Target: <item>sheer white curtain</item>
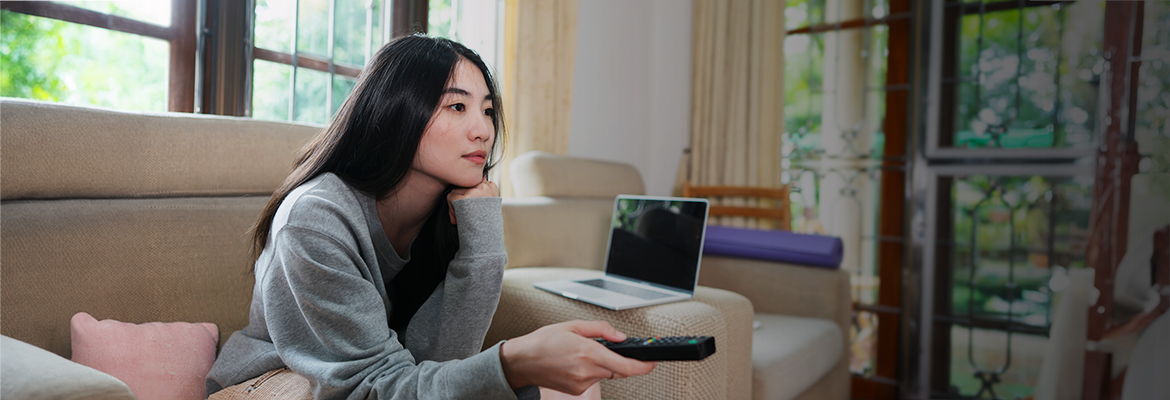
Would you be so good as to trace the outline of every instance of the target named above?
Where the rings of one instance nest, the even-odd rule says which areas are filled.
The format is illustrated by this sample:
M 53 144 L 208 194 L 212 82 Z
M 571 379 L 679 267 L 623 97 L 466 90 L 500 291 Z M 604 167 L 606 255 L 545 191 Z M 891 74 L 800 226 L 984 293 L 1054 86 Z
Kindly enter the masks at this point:
M 505 0 L 503 72 L 501 87 L 505 105 L 504 109 L 509 136 L 503 161 L 497 171 L 505 174 L 512 158 L 529 151 L 539 150 L 562 155 L 567 154 L 577 27 L 577 0 Z M 495 180 L 501 183 L 501 191 L 506 196 L 513 195 L 509 177 Z
M 781 135 L 783 128 L 783 82 L 784 2 L 769 0 L 695 0 L 695 20 L 691 147 L 689 181 L 696 185 L 721 185 L 767 187 L 781 187 Z M 712 219 L 712 223 L 741 226 L 756 226 L 755 222 L 738 217 L 719 220 Z M 748 204 L 741 199 L 726 199 L 728 205 Z

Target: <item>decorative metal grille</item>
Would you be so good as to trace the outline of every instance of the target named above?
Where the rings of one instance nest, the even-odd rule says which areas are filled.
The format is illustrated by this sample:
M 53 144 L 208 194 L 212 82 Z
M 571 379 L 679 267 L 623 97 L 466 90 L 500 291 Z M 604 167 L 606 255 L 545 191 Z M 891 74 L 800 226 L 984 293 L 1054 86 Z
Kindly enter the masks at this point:
M 882 123 L 885 116 L 886 78 L 889 28 L 884 23 L 890 9 L 886 1 L 789 0 L 786 9 L 786 25 L 790 30 L 807 27 L 807 32 L 789 35 L 785 42 L 785 131 L 782 137 L 782 180 L 792 185 L 793 232 L 841 236 L 846 247 L 842 268 L 852 273 L 853 300 L 859 304 L 851 332 L 852 372 L 869 376 L 874 375 L 878 319 L 873 310 L 890 311 L 878 306 L 879 268 L 878 245 L 880 241 L 903 243 L 904 237 L 879 238 L 880 185 L 884 169 L 905 170 L 905 158 L 890 159 L 884 156 L 885 140 Z M 863 20 L 860 26 L 843 26 L 841 22 Z M 825 101 L 849 105 L 845 107 L 828 107 Z
M 1142 159 L 1139 163 L 1139 172 L 1145 174 L 1170 173 L 1170 123 L 1170 83 L 1170 1 L 1157 1 L 1144 3 L 1144 16 L 1142 38 L 1141 65 L 1137 78 L 1139 82 L 1136 97 L 1136 109 L 1133 133 L 1134 139 L 1138 144 Z M 1166 199 L 1161 199 L 1163 204 L 1167 204 Z M 1157 192 L 1164 193 L 1168 191 L 1164 189 Z
M 1092 177 L 997 176 L 976 175 L 950 178 L 953 224 L 950 256 L 953 276 L 950 286 L 952 305 L 935 318 L 951 324 L 951 396 L 970 396 L 980 399 L 985 393 L 995 399 L 1000 395 L 1027 396 L 1038 377 L 1051 324 L 1052 299 L 1067 268 L 1085 268 L 1085 248 L 1087 241 Z M 1013 347 L 1013 343 L 1022 340 L 1029 345 Z

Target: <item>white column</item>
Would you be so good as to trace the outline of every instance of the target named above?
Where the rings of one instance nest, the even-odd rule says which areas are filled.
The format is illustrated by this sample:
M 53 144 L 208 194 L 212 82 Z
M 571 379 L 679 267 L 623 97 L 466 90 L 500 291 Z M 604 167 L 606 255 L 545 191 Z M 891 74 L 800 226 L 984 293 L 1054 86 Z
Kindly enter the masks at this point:
M 855 275 L 862 271 L 863 260 L 870 259 L 865 264 L 872 267 L 872 246 L 862 246 L 862 232 L 867 228 L 872 229 L 873 209 L 874 200 L 868 175 L 860 173 L 869 162 L 858 157 L 868 153 L 875 121 L 866 121 L 866 59 L 861 56 L 867 44 L 864 40 L 864 29 L 850 29 L 825 33 L 822 129 L 822 143 L 825 153 L 820 167 L 821 181 L 819 207 L 820 218 L 827 234 L 840 237 L 845 245 L 842 267 Z M 850 0 L 827 0 L 825 13 L 827 24 L 859 18 L 863 15 L 863 2 Z M 874 275 L 869 270 L 864 275 Z

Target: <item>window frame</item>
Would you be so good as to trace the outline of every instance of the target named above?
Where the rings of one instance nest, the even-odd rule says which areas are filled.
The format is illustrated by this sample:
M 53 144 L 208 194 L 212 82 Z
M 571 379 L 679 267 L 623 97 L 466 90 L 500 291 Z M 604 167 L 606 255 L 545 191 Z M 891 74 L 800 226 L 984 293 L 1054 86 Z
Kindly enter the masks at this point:
M 969 15 L 1048 6 L 1060 2 L 1021 2 L 963 3 L 947 0 L 941 4 L 935 24 L 941 25 L 941 44 L 927 52 L 940 61 L 939 69 L 930 72 L 939 75 L 938 80 L 930 82 L 928 90 L 938 89 L 937 108 L 928 107 L 928 114 L 938 122 L 925 135 L 924 156 L 921 161 L 925 167 L 922 174 L 930 186 L 922 195 L 927 203 L 922 214 L 930 218 L 922 243 L 924 259 L 929 261 L 923 269 L 923 297 L 933 299 L 924 302 L 920 316 L 922 328 L 919 367 L 921 374 L 915 385 L 923 398 L 951 395 L 944 388 L 950 387 L 951 361 L 951 327 L 958 326 L 1006 332 L 1048 335 L 1048 330 L 1028 329 L 1018 322 L 1007 323 L 990 318 L 967 318 L 951 315 L 954 268 L 950 255 L 955 244 L 952 237 L 941 238 L 954 230 L 951 195 L 954 177 L 969 175 L 1019 176 L 1023 175 L 1064 176 L 1092 174 L 1090 167 L 1075 168 L 1073 162 L 1078 158 L 1091 155 L 1093 150 L 1060 148 L 1016 149 L 991 148 L 971 149 L 950 147 L 956 115 L 957 87 L 962 78 L 958 75 L 959 32 L 960 20 Z M 950 165 L 962 161 L 974 161 L 977 165 Z M 1045 160 L 1045 165 L 1032 165 L 1033 160 Z

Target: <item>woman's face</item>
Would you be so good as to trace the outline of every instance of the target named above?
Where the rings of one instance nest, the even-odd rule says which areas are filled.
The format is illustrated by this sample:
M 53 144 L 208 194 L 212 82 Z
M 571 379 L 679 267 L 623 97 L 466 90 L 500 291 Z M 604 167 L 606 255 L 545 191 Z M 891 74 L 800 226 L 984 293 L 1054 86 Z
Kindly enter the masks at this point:
M 476 66 L 462 58 L 457 64 L 440 100 L 439 108 L 429 122 L 422 136 L 417 153 L 412 165 L 413 170 L 431 178 L 444 185 L 453 185 L 461 187 L 473 187 L 484 179 L 484 168 L 494 141 L 493 106 L 488 88 L 481 72 Z

